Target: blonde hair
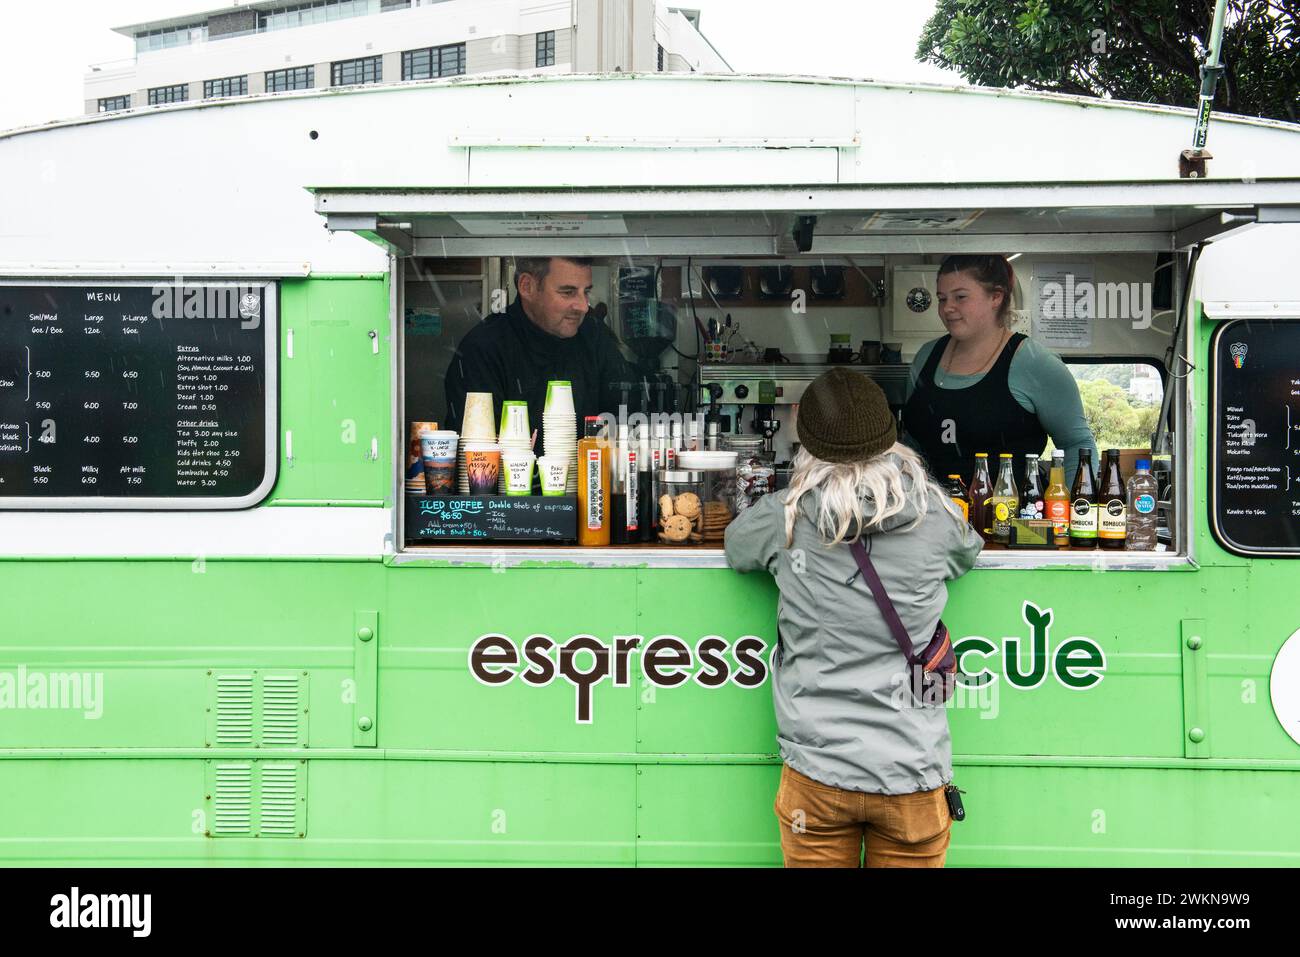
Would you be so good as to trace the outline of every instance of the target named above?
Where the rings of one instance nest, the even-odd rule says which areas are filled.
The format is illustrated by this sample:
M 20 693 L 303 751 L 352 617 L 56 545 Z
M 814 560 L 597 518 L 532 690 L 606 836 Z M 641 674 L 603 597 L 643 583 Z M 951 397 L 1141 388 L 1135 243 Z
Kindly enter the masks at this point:
M 794 460 L 792 476 L 785 505 L 786 548 L 793 546 L 794 527 L 802 497 L 815 489 L 821 492 L 814 521 L 826 545 L 843 543 L 854 529 L 853 539 L 879 528 L 883 522 L 904 510 L 910 502 L 917 510 L 917 518 L 903 530 L 914 528 L 927 515 L 930 494 L 935 493 L 952 515 L 958 516 L 956 508 L 929 476 L 919 455 L 907 445 L 896 442 L 890 449 L 867 460 L 845 463 L 834 463 L 818 459 L 801 447 Z M 863 497 L 872 499 L 876 507 L 870 519 L 863 520 Z M 905 488 L 904 478 L 911 479 L 911 489 Z

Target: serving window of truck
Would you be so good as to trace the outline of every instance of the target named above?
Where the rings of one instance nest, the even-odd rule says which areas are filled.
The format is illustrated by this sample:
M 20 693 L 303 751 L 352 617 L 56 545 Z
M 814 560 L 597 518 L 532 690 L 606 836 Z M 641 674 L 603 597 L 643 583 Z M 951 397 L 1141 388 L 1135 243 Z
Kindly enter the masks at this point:
M 590 565 L 722 565 L 725 526 L 758 497 L 785 487 L 798 449 L 798 405 L 806 385 L 832 365 L 847 365 L 879 383 L 909 437 L 905 407 L 930 345 L 946 331 L 937 311 L 939 265 L 950 255 L 999 254 L 1011 261 L 1015 291 L 1009 327 L 1069 370 L 1079 397 L 1064 427 L 1025 463 L 998 448 L 965 449 L 972 467 L 937 477 L 987 538 L 982 567 L 1056 566 L 1151 569 L 1194 565 L 1189 529 L 1194 450 L 1187 419 L 1193 350 L 1186 291 L 1198 243 L 1224 236 L 1256 214 L 1236 202 L 1237 183 L 1151 183 L 1120 186 L 1025 186 L 505 192 L 317 190 L 317 207 L 333 230 L 353 230 L 388 247 L 401 278 L 397 292 L 403 473 L 395 477 L 402 545 L 399 562 L 429 557 L 482 562 L 485 547 L 501 562 L 558 559 Z M 537 368 L 536 396 L 473 387 L 464 368 L 466 337 L 519 297 L 515 273 L 549 257 L 568 257 L 591 271 L 588 323 L 599 324 L 620 353 L 619 372 L 580 386 Z M 1258 546 L 1274 550 L 1296 539 L 1293 526 L 1262 531 Z M 1220 524 L 1246 539 L 1245 516 L 1235 506 Z M 1044 408 L 1061 396 L 1039 395 Z
M 277 460 L 276 283 L 181 283 L 170 280 L 0 280 L 0 509 L 234 509 L 255 506 L 275 484 Z

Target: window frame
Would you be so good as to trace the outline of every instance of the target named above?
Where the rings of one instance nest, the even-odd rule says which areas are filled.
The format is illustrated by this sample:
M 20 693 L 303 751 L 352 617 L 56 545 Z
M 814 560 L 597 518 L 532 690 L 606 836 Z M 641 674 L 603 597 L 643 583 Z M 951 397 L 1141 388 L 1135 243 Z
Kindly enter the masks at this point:
M 465 75 L 467 58 L 465 42 L 460 43 L 418 48 L 403 51 L 401 55 L 401 81 L 437 79 L 453 76 Z M 416 66 L 418 60 L 423 57 L 428 59 L 428 74 L 417 71 Z M 443 68 L 450 58 L 454 61 L 455 69 L 448 71 Z M 439 68 L 434 69 L 435 59 Z
M 538 32 L 535 36 L 535 67 L 540 68 L 556 65 L 556 30 Z
M 304 66 L 288 67 L 269 71 L 265 71 L 264 78 L 265 91 L 273 93 L 288 92 L 315 88 L 314 63 Z M 297 74 L 305 74 L 306 85 L 296 85 Z M 283 76 L 288 77 L 289 81 L 288 85 L 280 85 L 277 79 Z
M 248 74 L 204 80 L 204 92 L 203 99 L 220 99 L 248 95 Z
M 331 62 L 331 87 L 375 84 L 383 82 L 382 68 L 383 64 L 383 58 L 380 54 L 366 57 L 353 58 Z M 361 79 L 343 80 L 344 70 L 349 68 L 361 70 Z M 367 80 L 367 74 L 373 65 L 373 76 Z
M 99 98 L 97 105 L 97 113 L 108 113 L 131 109 L 132 94 L 126 94 L 118 96 Z
M 187 102 L 189 98 L 189 83 L 181 83 L 152 88 L 148 89 L 148 105 L 152 106 L 183 102 Z M 180 96 L 175 95 L 178 90 L 182 92 Z

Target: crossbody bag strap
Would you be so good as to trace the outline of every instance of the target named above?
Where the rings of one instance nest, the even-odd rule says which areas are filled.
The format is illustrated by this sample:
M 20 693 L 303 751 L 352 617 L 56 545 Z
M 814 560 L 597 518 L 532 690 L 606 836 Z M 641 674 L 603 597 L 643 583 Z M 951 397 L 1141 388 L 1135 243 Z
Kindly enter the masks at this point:
M 907 631 L 896 611 L 860 539 L 851 542 L 850 549 L 881 614 L 909 664 L 915 663 L 915 657 Z

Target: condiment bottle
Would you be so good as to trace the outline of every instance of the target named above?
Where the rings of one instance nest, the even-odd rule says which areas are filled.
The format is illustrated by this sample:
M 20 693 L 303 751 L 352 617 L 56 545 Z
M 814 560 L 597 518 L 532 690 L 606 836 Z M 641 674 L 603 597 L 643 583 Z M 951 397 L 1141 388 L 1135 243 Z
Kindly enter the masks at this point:
M 998 477 L 993 492 L 988 501 L 988 505 L 992 518 L 992 533 L 995 540 L 1002 544 L 1009 544 L 1011 521 L 1016 514 L 1019 504 L 1019 498 L 1013 474 L 1013 456 L 1009 453 L 1001 453 Z
M 611 521 L 609 509 L 611 452 L 610 442 L 602 435 L 601 417 L 588 415 L 584 420 L 585 436 L 579 442 L 577 447 L 579 520 L 578 525 L 578 542 L 581 547 L 609 546 Z
M 1096 480 L 1093 472 L 1090 449 L 1080 449 L 1078 467 L 1070 496 L 1071 508 L 1069 537 L 1071 547 L 1081 549 L 1097 549 L 1098 533 L 1098 511 L 1096 501 Z
M 1120 472 L 1120 453 L 1118 449 L 1107 449 L 1105 453 L 1105 464 L 1098 497 L 1098 535 L 1100 548 L 1112 550 L 1123 550 L 1126 538 L 1127 492 Z
M 1046 517 L 1053 522 L 1053 540 L 1056 547 L 1063 548 L 1069 546 L 1070 512 L 1070 496 L 1064 482 L 1064 450 L 1053 450 L 1053 455 L 1048 488 L 1044 495 Z
M 611 474 L 611 544 L 628 544 L 640 542 L 640 536 L 638 451 L 635 444 L 629 440 L 628 427 L 626 423 L 618 425 L 618 439 L 613 448 L 613 466 Z
M 988 500 L 992 493 L 993 487 L 989 471 L 987 453 L 976 453 L 976 467 L 969 489 L 969 500 L 970 504 L 969 521 L 976 531 L 987 541 L 991 539 L 992 534 L 990 517 L 988 513 Z
M 638 529 L 641 542 L 653 542 L 657 540 L 657 476 L 650 467 L 650 443 L 647 426 L 640 426 L 633 444 L 637 451 L 638 483 Z

